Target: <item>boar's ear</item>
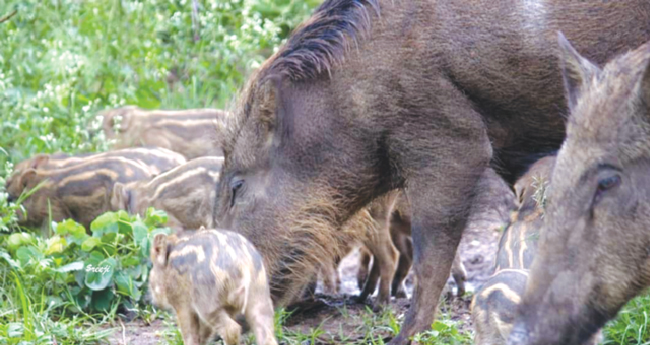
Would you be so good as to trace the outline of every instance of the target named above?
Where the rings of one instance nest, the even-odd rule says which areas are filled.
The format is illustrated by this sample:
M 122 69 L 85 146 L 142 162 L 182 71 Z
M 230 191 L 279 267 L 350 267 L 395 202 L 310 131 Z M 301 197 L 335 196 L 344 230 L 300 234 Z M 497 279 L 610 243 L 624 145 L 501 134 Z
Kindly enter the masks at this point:
M 37 170 L 33 168 L 29 168 L 22 172 L 19 177 L 19 185 L 23 187 L 24 188 L 26 188 L 29 183 L 29 181 L 35 177 L 37 173 Z
M 570 110 L 574 109 L 583 87 L 596 75 L 599 73 L 600 69 L 578 53 L 561 32 L 558 32 L 559 56 L 560 63 L 568 104 Z
M 153 264 L 162 266 L 166 266 L 169 252 L 168 239 L 167 235 L 161 233 L 156 235 L 155 235 L 151 249 L 150 254 L 151 259 Z
M 284 136 L 282 132 L 279 132 L 286 126 L 282 126 L 283 122 L 286 122 L 286 112 L 282 89 L 283 83 L 283 76 L 272 75 L 266 77 L 261 81 L 260 94 L 260 122 L 266 125 L 268 133 L 271 137 L 278 134 Z

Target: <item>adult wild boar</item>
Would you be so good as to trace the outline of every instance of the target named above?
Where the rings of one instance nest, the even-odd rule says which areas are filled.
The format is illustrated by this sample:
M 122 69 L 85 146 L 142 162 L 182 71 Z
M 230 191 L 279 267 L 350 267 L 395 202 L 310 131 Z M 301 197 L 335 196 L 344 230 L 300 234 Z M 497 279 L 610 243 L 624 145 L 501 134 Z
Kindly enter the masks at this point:
M 264 256 L 277 306 L 293 300 L 318 267 L 315 263 L 340 254 L 335 245 L 344 243 L 336 229 L 352 215 L 375 198 L 397 188 L 404 188 L 412 207 L 412 233 L 414 245 L 414 268 L 418 283 L 401 331 L 391 344 L 406 344 L 408 337 L 430 327 L 460 239 L 477 190 L 477 181 L 490 162 L 495 162 L 499 171 L 511 184 L 530 161 L 558 148 L 565 136 L 563 87 L 557 65 L 555 31 L 562 29 L 597 63 L 650 39 L 650 2 L 643 0 L 606 2 L 487 0 L 327 0 L 288 39 L 286 43 L 249 79 L 234 113 L 226 118 L 223 146 L 226 161 L 219 186 L 219 226 L 235 230 L 249 238 Z M 315 234 L 328 240 L 327 245 L 314 239 Z M 308 218 L 312 227 L 306 232 L 303 221 Z M 267 241 L 273 235 L 278 241 Z
M 567 129 L 567 138 L 558 154 L 547 195 L 543 230 L 525 294 L 519 309 L 519 316 L 507 344 L 584 344 L 595 331 L 616 315 L 622 306 L 650 284 L 650 263 L 648 259 L 650 244 L 650 106 L 650 42 L 611 61 L 602 69 L 582 56 L 560 35 L 561 58 L 569 108 L 571 112 Z

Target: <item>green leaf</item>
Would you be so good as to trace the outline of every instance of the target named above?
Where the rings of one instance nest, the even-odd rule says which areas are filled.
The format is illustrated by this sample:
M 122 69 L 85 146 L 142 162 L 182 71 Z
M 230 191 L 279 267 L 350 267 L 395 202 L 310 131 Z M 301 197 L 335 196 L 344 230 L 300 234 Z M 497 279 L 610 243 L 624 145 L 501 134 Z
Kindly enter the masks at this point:
M 118 292 L 122 293 L 122 294 L 130 297 L 137 301 L 140 299 L 141 295 L 140 291 L 134 283 L 132 277 L 128 275 L 123 272 L 118 272 L 115 277 L 115 284 L 116 282 Z
M 115 297 L 114 293 L 109 289 L 101 291 L 93 291 L 91 298 L 91 306 L 94 310 L 102 312 L 106 312 L 110 310 L 111 303 Z
M 76 222 L 72 219 L 67 219 L 62 222 L 57 224 L 55 231 L 58 235 L 64 236 L 69 234 L 72 238 L 81 239 L 87 236 L 86 232 L 83 226 Z
M 91 226 L 90 227 L 94 237 L 102 237 L 106 233 L 118 233 L 118 214 L 112 212 L 108 212 L 101 215 L 91 222 Z
M 138 246 L 142 243 L 142 240 L 147 238 L 148 234 L 148 228 L 142 221 L 138 220 L 132 224 L 133 228 L 133 237 L 134 243 L 137 247 Z
M 21 268 L 20 267 L 18 263 L 12 259 L 8 252 L 2 251 L 0 251 L 0 258 L 2 258 L 6 260 L 12 268 L 17 269 Z
M 136 265 L 140 264 L 140 260 L 138 258 L 131 256 L 126 256 L 128 257 L 123 257 L 121 260 L 121 266 L 124 267 L 136 266 Z
M 35 247 L 31 246 L 25 246 L 19 248 L 16 252 L 16 256 L 23 267 L 31 260 L 39 261 L 44 258 L 43 254 L 38 251 Z
M 133 228 L 130 219 L 122 219 L 121 217 L 118 221 L 118 231 L 120 234 L 127 235 L 131 234 L 133 232 Z
M 152 207 L 149 207 L 146 211 L 145 216 L 145 224 L 149 227 L 155 227 L 159 225 L 163 225 L 167 223 L 168 219 L 167 213 L 161 210 L 156 210 Z
M 117 265 L 115 259 L 111 258 L 98 262 L 95 258 L 89 258 L 86 262 L 85 269 L 86 273 L 85 280 L 85 285 L 93 291 L 100 291 L 106 288 L 111 283 L 115 268 Z
M 90 252 L 94 248 L 102 243 L 101 239 L 96 237 L 89 237 L 81 244 L 81 248 L 83 251 Z
M 46 255 L 51 255 L 59 253 L 61 253 L 66 249 L 67 245 L 65 238 L 63 238 L 59 235 L 58 234 L 47 240 L 47 248 L 44 253 Z

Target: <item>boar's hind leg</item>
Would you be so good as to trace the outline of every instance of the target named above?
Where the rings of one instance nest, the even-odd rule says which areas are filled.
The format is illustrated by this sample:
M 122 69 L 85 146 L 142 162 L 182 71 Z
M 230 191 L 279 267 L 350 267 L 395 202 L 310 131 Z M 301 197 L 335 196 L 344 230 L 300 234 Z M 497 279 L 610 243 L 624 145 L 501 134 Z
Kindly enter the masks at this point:
M 448 278 L 456 253 L 478 186 L 481 175 L 488 166 L 491 155 L 491 148 L 484 125 L 480 116 L 473 111 L 469 105 L 462 107 L 458 104 L 448 104 L 441 109 L 459 109 L 455 114 L 456 118 L 440 120 L 428 133 L 421 133 L 418 138 L 404 134 L 411 144 L 402 143 L 405 161 L 398 162 L 406 179 L 406 193 L 412 209 L 412 230 L 414 269 L 416 280 L 412 301 L 399 335 L 392 340 L 390 344 L 408 344 L 409 338 L 415 334 L 429 329 L 435 317 L 439 298 Z M 460 100 L 444 94 L 446 90 L 440 90 L 447 102 Z M 405 130 L 415 132 L 422 123 L 418 123 L 412 128 L 406 125 Z M 419 144 L 425 147 L 413 147 Z

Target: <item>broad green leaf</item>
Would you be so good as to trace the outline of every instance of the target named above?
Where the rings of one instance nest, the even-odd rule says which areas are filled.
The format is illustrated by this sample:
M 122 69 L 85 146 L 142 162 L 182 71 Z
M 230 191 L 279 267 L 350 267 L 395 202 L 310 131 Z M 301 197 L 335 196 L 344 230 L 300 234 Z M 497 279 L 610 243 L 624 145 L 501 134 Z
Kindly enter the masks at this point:
M 89 252 L 102 243 L 101 239 L 96 237 L 89 237 L 82 243 L 81 248 L 84 251 Z
M 101 215 L 91 222 L 91 231 L 94 237 L 101 237 L 107 233 L 118 233 L 118 215 L 113 212 L 108 212 Z
M 111 305 L 112 301 L 115 297 L 114 293 L 109 289 L 101 291 L 92 291 L 91 304 L 92 309 L 97 310 L 95 311 L 105 312 L 109 310 Z
M 142 221 L 138 220 L 132 224 L 133 228 L 133 236 L 134 244 L 137 246 L 141 245 L 142 239 L 146 239 L 148 234 L 148 228 Z
M 44 253 L 46 254 L 44 255 L 51 255 L 63 252 L 67 246 L 67 244 L 66 240 L 59 235 L 58 234 L 47 240 L 47 248 Z
M 62 222 L 57 224 L 55 231 L 56 233 L 62 236 L 69 235 L 73 238 L 77 239 L 81 239 L 87 236 L 86 232 L 83 226 L 76 222 L 72 219 L 67 219 Z
M 44 258 L 43 254 L 37 250 L 34 246 L 24 246 L 19 248 L 16 252 L 16 256 L 23 267 L 31 260 L 39 261 Z
M 123 272 L 118 272 L 115 276 L 115 282 L 117 286 L 117 290 L 124 295 L 128 296 L 132 298 L 136 301 L 140 299 L 141 295 L 140 291 L 134 283 L 132 277 L 128 275 Z
M 112 279 L 116 265 L 115 259 L 111 258 L 98 262 L 93 258 L 86 261 L 85 269 L 86 273 L 85 281 L 85 285 L 93 291 L 99 291 L 105 289 L 110 283 Z
M 154 227 L 158 225 L 163 225 L 167 223 L 168 217 L 167 213 L 161 210 L 157 210 L 150 206 L 146 211 L 145 216 L 145 224 L 149 227 Z

